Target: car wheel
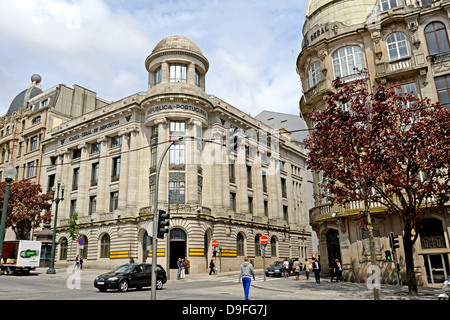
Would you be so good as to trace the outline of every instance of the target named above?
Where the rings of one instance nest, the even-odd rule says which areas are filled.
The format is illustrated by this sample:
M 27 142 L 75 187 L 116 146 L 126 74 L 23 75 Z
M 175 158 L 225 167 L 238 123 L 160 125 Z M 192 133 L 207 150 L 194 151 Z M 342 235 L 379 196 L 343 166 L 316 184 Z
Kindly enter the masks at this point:
M 119 290 L 120 292 L 124 292 L 128 291 L 129 286 L 127 281 L 126 280 L 122 280 L 119 284 Z
M 156 284 L 156 288 L 157 290 L 161 290 L 163 287 L 163 283 L 161 279 L 157 279 Z

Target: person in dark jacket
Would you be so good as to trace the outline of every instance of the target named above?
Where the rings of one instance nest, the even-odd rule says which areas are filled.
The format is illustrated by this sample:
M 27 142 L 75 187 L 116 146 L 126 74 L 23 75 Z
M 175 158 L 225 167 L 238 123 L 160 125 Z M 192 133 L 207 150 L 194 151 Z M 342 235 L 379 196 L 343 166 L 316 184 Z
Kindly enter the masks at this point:
M 215 276 L 215 268 L 214 259 L 211 259 L 210 263 L 209 264 L 210 271 L 209 274 L 210 275 L 213 273 Z
M 320 263 L 317 258 L 316 258 L 314 262 L 312 263 L 312 267 L 315 277 L 316 283 L 320 283 L 320 279 L 321 267 Z

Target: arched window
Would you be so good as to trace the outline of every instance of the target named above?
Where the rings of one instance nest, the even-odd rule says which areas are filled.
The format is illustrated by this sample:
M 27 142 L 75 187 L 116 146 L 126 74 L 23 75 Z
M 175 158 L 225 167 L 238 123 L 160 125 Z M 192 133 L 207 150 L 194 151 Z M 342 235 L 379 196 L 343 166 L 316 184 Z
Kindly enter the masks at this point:
M 450 51 L 450 47 L 446 28 L 444 24 L 440 22 L 434 22 L 427 25 L 425 29 L 425 35 L 428 47 L 429 53 L 431 55 L 433 55 Z
M 391 61 L 407 57 L 409 56 L 408 46 L 406 36 L 404 33 L 399 32 L 391 34 L 386 41 L 388 49 L 389 56 L 389 60 Z
M 244 244 L 244 237 L 240 232 L 237 236 L 237 256 L 243 256 L 245 255 Z
M 255 238 L 255 256 L 261 256 L 260 240 L 260 236 L 258 235 L 256 235 Z
M 66 238 L 61 238 L 60 242 L 59 240 L 60 246 L 60 260 L 67 260 L 68 244 L 68 242 Z
M 271 249 L 271 257 L 276 257 L 277 255 L 277 243 L 275 237 L 271 237 L 271 243 L 270 241 Z
M 80 254 L 79 252 L 81 258 L 86 259 L 87 259 L 88 245 L 88 240 L 86 236 L 83 236 L 84 241 L 83 246 L 84 247 L 80 250 Z
M 308 71 L 308 82 L 309 88 L 311 88 L 315 86 L 321 79 L 321 74 L 320 65 L 320 61 L 319 63 L 318 61 L 311 65 Z
M 109 258 L 110 256 L 110 238 L 108 234 L 105 234 L 101 239 L 100 258 Z
M 332 56 L 335 77 L 343 78 L 347 76 L 356 74 L 364 68 L 361 48 L 358 46 L 347 46 L 336 51 Z

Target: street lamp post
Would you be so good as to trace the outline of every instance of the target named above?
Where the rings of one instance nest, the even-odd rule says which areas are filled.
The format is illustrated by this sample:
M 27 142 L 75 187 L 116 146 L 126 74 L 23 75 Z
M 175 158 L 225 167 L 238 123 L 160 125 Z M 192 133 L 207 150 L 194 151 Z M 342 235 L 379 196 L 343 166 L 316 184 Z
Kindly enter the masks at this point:
M 56 197 L 55 199 L 55 188 L 53 185 L 52 192 L 52 203 L 54 202 L 56 203 L 54 219 L 54 224 L 52 242 L 50 266 L 46 273 L 49 274 L 54 274 L 56 273 L 54 268 L 55 252 L 55 248 L 56 230 L 57 222 L 58 208 L 59 202 L 64 200 L 63 195 L 64 197 L 64 192 L 65 188 L 64 183 L 62 185 L 58 179 Z M 61 188 L 61 199 L 59 196 L 59 192 Z
M 3 244 L 5 232 L 6 223 L 6 219 L 7 213 L 10 188 L 11 183 L 17 173 L 16 169 L 13 166 L 11 162 L 6 169 L 5 167 L 4 173 L 6 184 L 3 203 L 3 207 L 1 219 L 0 230 L 0 258 L 1 260 L 3 249 Z

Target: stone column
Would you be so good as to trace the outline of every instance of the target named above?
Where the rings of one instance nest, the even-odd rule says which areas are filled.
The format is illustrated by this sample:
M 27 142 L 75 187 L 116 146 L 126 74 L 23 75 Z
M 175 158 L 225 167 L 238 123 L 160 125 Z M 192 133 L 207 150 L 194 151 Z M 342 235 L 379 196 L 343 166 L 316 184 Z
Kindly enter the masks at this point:
M 186 195 L 185 203 L 188 205 L 194 205 L 198 204 L 198 166 L 201 165 L 198 159 L 198 154 L 197 147 L 198 141 L 194 140 L 187 139 L 185 142 L 185 163 L 186 179 L 185 183 L 186 189 Z M 187 122 L 189 126 L 189 128 L 186 135 L 189 136 L 197 137 L 199 132 L 201 129 L 201 121 L 191 120 Z
M 162 165 L 160 172 L 160 177 L 158 187 L 158 203 L 163 204 L 167 203 L 168 201 L 168 152 Z M 168 121 L 164 116 L 155 120 L 154 124 L 158 126 L 158 143 L 165 142 L 163 141 L 168 141 Z M 162 155 L 162 153 L 166 146 L 166 144 L 159 144 L 157 148 L 157 164 Z M 153 203 L 150 205 L 153 206 Z
M 108 171 L 110 167 L 109 162 L 112 160 L 107 156 L 108 152 L 108 144 L 109 138 L 105 137 L 101 137 L 96 141 L 101 144 L 99 164 L 99 175 L 97 185 L 97 204 L 96 211 L 101 214 L 102 213 L 109 212 L 109 184 L 111 180 L 110 174 L 110 170 Z
M 130 154 L 129 149 L 130 151 L 129 144 L 130 142 L 128 130 L 123 130 L 118 133 L 122 138 L 121 153 L 121 157 L 120 162 L 121 160 L 119 183 L 119 192 L 118 209 L 125 209 L 127 205 L 127 200 L 128 180 L 129 160 Z
M 77 210 L 79 217 L 87 216 L 89 212 L 88 205 L 89 207 L 89 197 L 88 190 L 90 183 L 89 168 L 88 157 L 87 144 L 83 142 L 78 147 L 81 151 L 80 168 L 78 185 L 77 194 Z
M 139 140 L 139 127 L 136 126 L 129 129 L 130 131 L 130 139 L 128 171 L 128 179 L 127 202 L 127 208 L 135 208 L 137 205 L 138 181 L 139 181 L 138 176 L 138 167 L 139 167 L 138 163 L 139 157 L 138 158 Z

